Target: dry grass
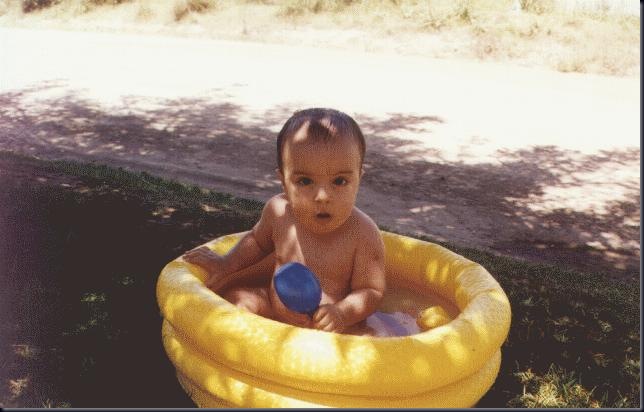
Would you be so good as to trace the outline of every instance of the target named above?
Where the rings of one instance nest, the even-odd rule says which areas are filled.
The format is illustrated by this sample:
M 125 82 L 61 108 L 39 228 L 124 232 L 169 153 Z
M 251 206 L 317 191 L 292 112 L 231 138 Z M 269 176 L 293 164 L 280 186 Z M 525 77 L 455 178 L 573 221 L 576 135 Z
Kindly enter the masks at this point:
M 595 12 L 562 12 L 557 9 L 555 0 L 520 0 L 522 11 L 518 11 L 514 0 L 268 0 L 169 0 L 165 1 L 141 0 L 6 0 L 0 7 L 0 25 L 52 25 L 63 28 L 87 30 L 123 30 L 204 36 L 232 40 L 243 40 L 392 52 L 442 58 L 464 58 L 508 62 L 528 66 L 545 67 L 564 72 L 594 73 L 617 76 L 640 76 L 640 16 L 619 15 L 600 9 Z
M 602 405 L 592 397 L 593 390 L 586 389 L 580 382 L 575 372 L 568 372 L 557 366 L 552 365 L 546 374 L 542 376 L 537 376 L 529 369 L 523 372 L 519 372 L 514 375 L 521 380 L 523 387 L 523 394 L 514 400 L 511 405 L 515 407 L 542 408 L 583 408 L 587 407 L 598 408 Z

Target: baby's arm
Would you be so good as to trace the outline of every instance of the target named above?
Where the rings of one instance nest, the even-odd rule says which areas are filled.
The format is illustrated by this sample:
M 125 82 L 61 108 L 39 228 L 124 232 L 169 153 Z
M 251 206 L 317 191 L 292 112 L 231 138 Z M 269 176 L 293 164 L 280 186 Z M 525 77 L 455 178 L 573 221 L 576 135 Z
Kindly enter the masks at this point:
M 386 288 L 384 258 L 384 245 L 377 228 L 374 224 L 366 230 L 364 242 L 361 242 L 356 252 L 351 283 L 351 292 L 343 299 L 334 304 L 322 305 L 314 315 L 313 320 L 313 326 L 317 329 L 329 331 L 341 332 L 347 328 L 365 319 L 376 310 L 384 294 Z
M 256 263 L 273 252 L 272 229 L 275 216 L 275 205 L 274 199 L 270 199 L 265 206 L 259 221 L 226 255 L 221 256 L 204 246 L 186 252 L 182 257 L 187 261 L 202 267 L 209 272 L 210 276 L 205 285 L 210 287 L 220 282 L 239 271 Z M 226 283 L 234 279 L 226 279 Z

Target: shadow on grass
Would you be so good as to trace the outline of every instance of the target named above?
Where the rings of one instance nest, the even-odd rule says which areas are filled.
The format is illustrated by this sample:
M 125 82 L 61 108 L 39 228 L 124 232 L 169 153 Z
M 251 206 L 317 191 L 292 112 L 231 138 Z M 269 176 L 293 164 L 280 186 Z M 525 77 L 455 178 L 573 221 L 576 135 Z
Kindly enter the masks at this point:
M 217 236 L 249 229 L 257 219 L 261 204 L 212 194 L 157 179 L 146 174 L 136 175 L 101 167 L 79 167 L 77 171 L 68 164 L 52 169 L 36 161 L 3 154 L 0 158 L 0 228 L 5 240 L 0 246 L 0 301 L 3 317 L 0 326 L 0 375 L 3 385 L 0 389 L 0 401 L 4 407 L 72 406 L 77 407 L 189 407 L 193 404 L 180 388 L 162 347 L 160 333 L 161 320 L 155 297 L 155 283 L 162 267 L 182 252 Z M 554 377 L 582 384 L 578 404 L 566 399 L 564 383 L 553 386 L 564 407 L 587 407 L 598 401 L 600 406 L 639 407 L 639 292 L 631 284 L 543 265 L 530 265 L 476 250 L 445 245 L 452 250 L 487 267 L 507 292 L 514 315 L 509 335 L 502 348 L 503 358 L 500 373 L 493 387 L 479 403 L 479 407 L 526 406 L 531 404 L 522 394 L 526 386 L 528 395 L 553 388 L 547 374 L 553 366 L 562 369 Z
M 209 214 L 196 206 L 182 208 L 182 198 L 158 200 L 149 190 L 124 190 L 122 185 L 96 183 L 85 185 L 80 179 L 55 181 L 49 172 L 33 169 L 28 176 L 10 178 L 4 173 L 0 174 L 0 230 L 4 240 L 0 245 L 2 321 L 0 325 L 2 385 L 0 403 L 6 407 L 72 406 L 77 407 L 192 407 L 192 403 L 179 386 L 161 344 L 161 320 L 155 296 L 156 279 L 163 266 L 184 251 L 212 237 L 250 227 L 256 218 L 252 212 L 239 214 L 224 210 Z M 174 207 L 164 206 L 164 201 L 172 203 Z
M 423 234 L 462 243 L 470 239 L 479 246 L 508 255 L 589 271 L 636 279 L 639 273 L 640 181 L 610 176 L 618 168 L 636 168 L 639 163 L 639 148 L 607 151 L 592 155 L 550 146 L 496 152 L 500 163 L 467 164 L 443 159 L 441 148 L 419 148 L 414 141 L 394 137 L 402 132 L 422 132 L 431 140 L 433 128 L 446 122 L 438 116 L 420 116 L 395 113 L 384 119 L 361 114 L 355 116 L 368 133 L 363 188 L 375 195 L 373 204 L 357 203 L 379 222 L 405 232 Z M 244 107 L 211 99 L 186 98 L 170 100 L 129 97 L 117 108 L 108 110 L 71 92 L 62 83 L 50 82 L 19 91 L 0 94 L 0 133 L 3 137 L 2 148 L 45 157 L 93 161 L 140 170 L 242 196 L 264 200 L 281 190 L 275 175 L 275 133 L 296 107 L 275 107 L 260 115 L 247 112 Z M 533 208 L 549 192 L 563 201 L 564 206 L 544 209 Z M 379 219 L 378 211 L 386 209 L 394 221 L 384 223 Z M 601 198 L 605 209 L 588 207 L 596 198 Z M 576 206 L 566 206 L 571 198 Z

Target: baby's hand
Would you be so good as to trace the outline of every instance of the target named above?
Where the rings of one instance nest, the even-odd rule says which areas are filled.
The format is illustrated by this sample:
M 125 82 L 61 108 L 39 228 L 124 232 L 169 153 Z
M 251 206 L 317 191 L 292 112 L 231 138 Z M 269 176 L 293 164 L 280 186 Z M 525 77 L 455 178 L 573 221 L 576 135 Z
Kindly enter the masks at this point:
M 205 285 L 209 287 L 213 285 L 223 273 L 222 272 L 222 257 L 204 246 L 202 246 L 186 252 L 183 256 L 183 259 L 192 264 L 198 265 L 206 270 L 210 276 Z
M 326 331 L 341 333 L 346 327 L 345 320 L 342 311 L 332 304 L 324 304 L 319 306 L 318 310 L 315 313 L 312 318 L 313 328 Z

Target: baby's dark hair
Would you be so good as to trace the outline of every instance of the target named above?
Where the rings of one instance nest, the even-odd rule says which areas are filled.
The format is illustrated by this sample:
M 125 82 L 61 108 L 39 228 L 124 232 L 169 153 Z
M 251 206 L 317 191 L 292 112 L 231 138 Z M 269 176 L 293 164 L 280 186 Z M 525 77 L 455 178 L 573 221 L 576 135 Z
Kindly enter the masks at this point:
M 348 115 L 338 110 L 323 108 L 311 108 L 295 112 L 286 122 L 277 136 L 277 162 L 279 171 L 283 171 L 282 154 L 283 146 L 285 141 L 299 131 L 304 124 L 308 123 L 307 136 L 316 140 L 327 140 L 334 137 L 349 138 L 355 138 L 358 142 L 361 158 L 360 157 L 361 166 L 364 159 L 366 145 L 364 137 L 360 128 L 354 119 Z

